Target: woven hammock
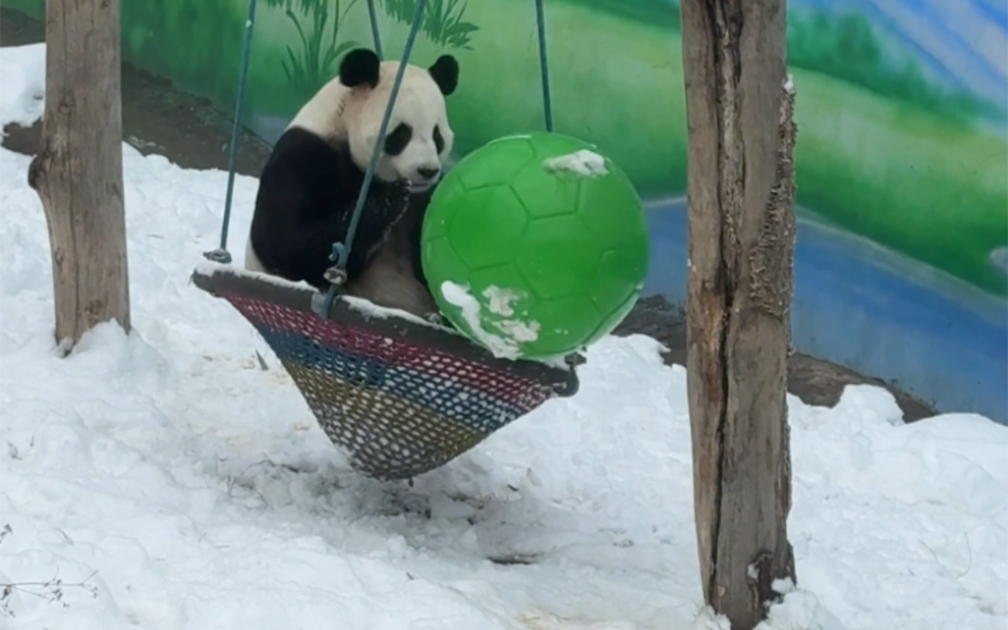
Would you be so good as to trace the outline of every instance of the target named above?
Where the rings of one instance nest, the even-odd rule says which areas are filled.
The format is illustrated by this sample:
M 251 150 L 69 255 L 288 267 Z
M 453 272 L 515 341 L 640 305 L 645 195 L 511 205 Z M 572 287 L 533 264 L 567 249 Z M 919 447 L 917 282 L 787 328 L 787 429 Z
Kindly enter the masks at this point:
M 475 446 L 489 435 L 552 398 L 572 396 L 579 388 L 575 369 L 534 362 L 499 359 L 452 330 L 339 296 L 331 307 L 328 320 L 319 316 L 326 296 L 309 287 L 218 263 L 206 262 L 199 265 L 191 276 L 196 287 L 226 300 L 254 326 L 283 364 L 330 440 L 347 452 L 353 469 L 377 479 L 408 479 L 437 468 Z

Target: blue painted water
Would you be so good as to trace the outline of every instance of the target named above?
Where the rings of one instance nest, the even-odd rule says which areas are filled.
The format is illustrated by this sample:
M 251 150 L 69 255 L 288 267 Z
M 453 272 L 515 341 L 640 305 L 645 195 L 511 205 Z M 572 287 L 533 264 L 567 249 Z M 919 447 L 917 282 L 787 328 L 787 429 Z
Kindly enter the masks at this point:
M 939 271 L 827 224 L 808 212 L 799 210 L 795 263 L 795 290 L 792 309 L 793 343 L 797 350 L 844 365 L 861 373 L 893 382 L 904 390 L 934 405 L 940 412 L 976 412 L 1008 425 L 1008 305 L 1005 300 L 983 293 Z M 661 293 L 676 301 L 686 301 L 687 239 L 685 198 L 647 203 L 647 213 L 652 236 L 651 265 L 644 292 Z

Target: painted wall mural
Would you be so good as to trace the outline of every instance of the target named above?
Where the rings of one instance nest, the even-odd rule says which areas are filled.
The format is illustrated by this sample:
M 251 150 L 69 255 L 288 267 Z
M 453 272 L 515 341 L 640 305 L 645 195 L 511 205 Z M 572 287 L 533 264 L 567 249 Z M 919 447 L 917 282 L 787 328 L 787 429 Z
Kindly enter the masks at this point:
M 900 383 L 908 390 L 947 409 L 971 409 L 1008 421 L 1008 326 L 1005 319 L 1008 291 L 1008 7 L 1002 0 L 790 0 L 787 54 L 798 92 L 797 184 L 800 219 L 794 321 L 795 343 L 800 349 Z M 674 0 L 546 0 L 546 11 L 555 130 L 590 140 L 624 167 L 648 202 L 656 249 L 649 289 L 682 299 L 685 294 L 685 229 L 686 133 L 678 2 Z M 447 50 L 459 57 L 462 73 L 459 90 L 448 102 L 460 155 L 500 135 L 543 126 L 533 0 L 432 0 L 412 59 L 427 64 Z M 247 124 L 269 140 L 275 139 L 303 101 L 334 74 L 340 58 L 350 47 L 373 45 L 366 0 L 259 0 L 247 97 Z M 130 0 L 122 4 L 124 52 L 131 61 L 229 110 L 235 97 L 247 0 Z M 385 56 L 399 57 L 416 0 L 374 0 Z M 41 16 L 45 0 L 3 0 L 5 5 Z

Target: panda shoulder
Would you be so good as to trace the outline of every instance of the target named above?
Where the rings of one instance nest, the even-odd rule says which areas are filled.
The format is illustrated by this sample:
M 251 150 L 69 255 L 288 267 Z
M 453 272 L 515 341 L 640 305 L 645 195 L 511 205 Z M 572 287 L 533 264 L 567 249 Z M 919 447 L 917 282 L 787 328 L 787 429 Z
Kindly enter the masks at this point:
M 331 80 L 320 88 L 313 97 L 304 103 L 287 127 L 288 130 L 296 128 L 308 131 L 319 137 L 341 139 L 346 135 L 346 122 L 343 115 L 345 102 L 349 95 L 349 88 L 343 85 L 338 77 Z
M 326 84 L 307 102 L 300 109 L 284 130 L 273 147 L 273 161 L 285 161 L 290 164 L 315 163 L 338 167 L 335 172 L 341 172 L 353 162 L 346 136 L 346 127 L 342 115 L 342 104 L 346 96 L 346 89 L 337 78 Z
M 331 172 L 342 172 L 352 161 L 348 146 L 338 143 L 332 143 L 312 129 L 292 125 L 287 128 L 276 141 L 271 151 L 266 170 L 280 169 L 298 171 L 305 169 L 312 171 L 322 168 Z M 301 175 L 308 175 L 307 171 Z

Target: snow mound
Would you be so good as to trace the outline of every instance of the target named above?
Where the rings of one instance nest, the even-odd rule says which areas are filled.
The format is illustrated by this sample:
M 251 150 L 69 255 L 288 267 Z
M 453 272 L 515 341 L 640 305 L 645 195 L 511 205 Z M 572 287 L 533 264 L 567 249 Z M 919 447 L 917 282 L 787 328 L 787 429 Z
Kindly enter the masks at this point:
M 15 123 L 26 127 L 41 119 L 44 108 L 45 70 L 45 45 L 41 43 L 20 47 L 0 47 L 0 84 L 3 88 L 0 92 L 0 129 L 10 123 Z

